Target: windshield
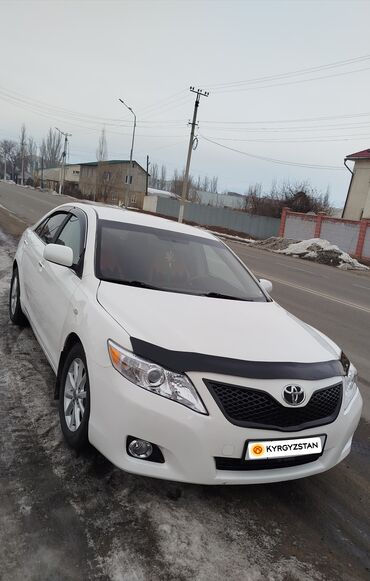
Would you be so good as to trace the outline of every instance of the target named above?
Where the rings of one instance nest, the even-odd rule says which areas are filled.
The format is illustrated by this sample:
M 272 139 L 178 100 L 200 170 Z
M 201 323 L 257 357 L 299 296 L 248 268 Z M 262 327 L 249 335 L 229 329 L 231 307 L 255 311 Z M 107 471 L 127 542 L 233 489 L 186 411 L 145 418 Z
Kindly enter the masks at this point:
M 266 297 L 249 273 L 230 251 L 219 241 L 172 231 L 112 221 L 100 220 L 98 226 L 98 232 L 96 256 L 96 274 L 99 279 L 111 282 L 154 289 L 163 291 L 248 301 L 267 301 Z

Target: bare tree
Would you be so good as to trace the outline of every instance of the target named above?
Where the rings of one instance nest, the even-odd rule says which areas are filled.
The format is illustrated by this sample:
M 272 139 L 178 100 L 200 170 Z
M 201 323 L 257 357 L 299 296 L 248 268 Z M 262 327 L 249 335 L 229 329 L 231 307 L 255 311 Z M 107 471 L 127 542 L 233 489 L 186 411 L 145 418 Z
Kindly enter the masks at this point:
M 257 214 L 260 206 L 260 202 L 262 194 L 262 183 L 256 183 L 254 184 L 250 184 L 245 194 L 244 207 L 243 209 L 248 212 L 253 214 Z
M 150 182 L 150 186 L 153 188 L 158 188 L 158 167 L 157 163 L 152 163 L 151 168 Z
M 308 181 L 292 182 L 285 180 L 280 185 L 274 182 L 269 193 L 263 193 L 261 184 L 250 185 L 246 193 L 244 210 L 253 214 L 276 217 L 280 217 L 283 208 L 288 207 L 293 211 L 305 213 L 310 212 L 324 212 L 328 214 L 332 212 L 328 191 L 324 194 L 315 189 Z
M 209 185 L 210 185 L 208 176 L 205 176 L 203 179 L 202 186 L 202 190 L 208 192 L 209 190 Z
M 10 163 L 13 152 L 16 151 L 17 145 L 15 141 L 11 140 L 2 140 L 0 143 L 0 152 L 3 159 L 4 173 L 4 180 L 8 179 L 7 178 L 7 164 L 8 160 Z
M 219 177 L 215 176 L 211 179 L 209 191 L 212 193 L 217 193 L 218 189 L 218 178 Z
M 183 184 L 185 173 L 184 169 L 180 174 L 175 168 L 173 175 L 170 188 L 172 192 L 179 196 L 183 196 L 182 195 Z M 199 202 L 199 197 L 196 190 L 196 182 L 190 174 L 188 180 L 188 189 L 186 193 L 186 199 L 195 202 Z
M 159 189 L 160 189 L 164 190 L 166 187 L 166 175 L 167 173 L 166 166 L 162 164 L 161 169 L 161 173 L 159 181 Z
M 11 174 L 14 181 L 17 181 L 18 171 L 19 173 L 20 167 L 20 161 L 19 148 L 17 144 L 15 142 L 15 146 L 11 151 L 9 155 L 9 159 L 12 170 Z
M 108 153 L 106 135 L 105 127 L 103 127 L 101 134 L 99 138 L 98 145 L 96 152 L 96 157 L 97 161 L 106 161 L 108 157 Z
M 98 173 L 97 179 L 97 183 L 96 200 L 105 202 L 106 204 L 113 191 L 116 179 L 114 174 L 112 177 L 112 172 L 106 171 L 106 167 L 99 164 L 97 171 Z
M 43 140 L 40 149 L 41 156 L 43 157 L 44 163 L 44 167 L 47 168 L 55 167 L 60 165 L 61 158 L 62 154 L 62 135 L 57 131 L 50 128 L 46 136 Z
M 28 140 L 28 145 L 27 143 L 28 156 L 27 158 L 28 162 L 28 168 L 33 177 L 36 168 L 37 158 L 37 145 L 33 137 L 29 135 Z
M 183 182 L 182 177 L 179 173 L 177 169 L 175 169 L 173 173 L 172 179 L 171 182 L 171 191 L 176 194 L 176 195 L 181 196 L 182 192 L 182 184 Z
M 21 166 L 21 184 L 24 185 L 24 181 L 25 165 L 27 153 L 27 142 L 26 127 L 24 123 L 23 123 L 21 127 L 21 130 L 19 140 L 19 151 Z
M 188 183 L 189 185 L 189 189 L 187 198 L 190 202 L 195 203 L 200 203 L 200 197 L 197 191 L 196 184 L 191 175 L 189 175 L 189 179 Z

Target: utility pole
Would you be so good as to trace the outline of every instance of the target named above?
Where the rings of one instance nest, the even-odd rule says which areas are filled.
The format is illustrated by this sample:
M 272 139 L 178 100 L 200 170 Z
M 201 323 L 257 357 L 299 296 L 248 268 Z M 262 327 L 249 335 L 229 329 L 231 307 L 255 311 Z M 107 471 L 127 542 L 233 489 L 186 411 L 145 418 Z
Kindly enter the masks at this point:
M 131 185 L 131 179 L 133 180 L 133 155 L 134 145 L 136 126 L 136 115 L 131 107 L 129 107 L 121 98 L 117 99 L 133 114 L 134 118 L 133 130 L 131 147 L 130 154 L 130 167 L 131 177 L 130 179 L 130 174 L 128 177 L 128 194 L 130 193 Z M 125 205 L 127 206 L 127 197 L 130 197 L 126 195 Z
M 191 130 L 188 149 L 187 159 L 185 173 L 183 181 L 182 196 L 179 211 L 178 222 L 182 222 L 184 213 L 184 205 L 187 198 L 188 190 L 189 171 L 190 169 L 191 156 L 194 143 L 194 134 L 196 125 L 197 115 L 198 110 L 199 106 L 200 98 L 202 96 L 208 97 L 210 93 L 199 89 L 195 90 L 194 87 L 190 87 L 190 91 L 196 94 L 196 98 L 194 106 L 193 119 L 191 123 Z
M 63 191 L 64 182 L 65 178 L 65 170 L 66 160 L 68 141 L 68 137 L 72 136 L 72 134 L 67 133 L 63 132 L 59 129 L 56 126 L 56 129 L 60 134 L 64 136 L 64 147 L 62 155 L 62 164 L 60 170 L 59 192 L 59 195 L 61 195 Z
M 149 166 L 150 164 L 149 159 L 149 155 L 147 155 L 146 162 L 146 187 L 145 194 L 147 197 L 148 193 L 148 189 L 149 171 Z

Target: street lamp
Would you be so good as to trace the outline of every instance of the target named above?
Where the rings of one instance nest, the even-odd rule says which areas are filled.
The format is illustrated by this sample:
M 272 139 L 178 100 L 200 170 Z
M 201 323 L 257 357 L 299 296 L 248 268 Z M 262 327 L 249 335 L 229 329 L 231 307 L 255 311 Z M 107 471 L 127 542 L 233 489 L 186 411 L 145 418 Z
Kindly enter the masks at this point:
M 131 148 L 130 153 L 130 164 L 132 180 L 133 180 L 133 158 L 134 142 L 135 138 L 136 122 L 136 115 L 131 107 L 129 107 L 120 97 L 118 100 L 133 114 L 134 118 L 134 119 Z M 130 180 L 130 176 L 129 174 L 128 181 L 128 191 L 130 191 L 130 187 L 131 185 Z M 125 205 L 127 206 L 127 199 Z

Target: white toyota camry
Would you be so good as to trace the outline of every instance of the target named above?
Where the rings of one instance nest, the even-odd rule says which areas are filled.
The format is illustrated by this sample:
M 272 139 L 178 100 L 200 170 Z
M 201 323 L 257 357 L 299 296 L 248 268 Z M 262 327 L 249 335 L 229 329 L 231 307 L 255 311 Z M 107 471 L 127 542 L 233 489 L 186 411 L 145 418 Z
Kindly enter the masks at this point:
M 205 231 L 159 218 L 108 206 L 78 203 L 59 206 L 23 234 L 14 260 L 9 303 L 11 320 L 20 326 L 28 320 L 56 375 L 55 397 L 59 399 L 60 426 L 69 445 L 79 449 L 90 443 L 116 465 L 129 472 L 165 479 L 206 484 L 239 484 L 273 482 L 298 478 L 325 471 L 342 461 L 350 452 L 352 437 L 361 416 L 362 400 L 356 382 L 356 370 L 338 346 L 321 333 L 294 317 L 270 298 L 271 282 L 257 279 L 224 243 Z

